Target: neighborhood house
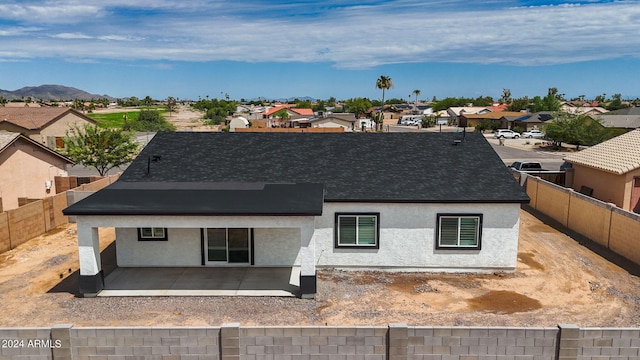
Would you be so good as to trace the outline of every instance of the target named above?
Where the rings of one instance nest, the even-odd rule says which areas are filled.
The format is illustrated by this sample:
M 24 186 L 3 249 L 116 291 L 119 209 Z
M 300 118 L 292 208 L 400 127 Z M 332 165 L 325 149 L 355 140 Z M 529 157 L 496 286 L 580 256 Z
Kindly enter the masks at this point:
M 88 296 L 100 292 L 104 287 L 98 232 L 99 227 L 116 227 L 117 266 L 122 267 L 232 267 L 289 268 L 299 270 L 298 295 L 310 299 L 316 294 L 316 268 L 467 272 L 511 271 L 516 269 L 520 204 L 530 201 L 484 137 L 477 133 L 201 133 L 162 132 L 157 134 L 114 184 L 66 208 L 63 214 L 76 216 L 80 259 L 80 292 Z

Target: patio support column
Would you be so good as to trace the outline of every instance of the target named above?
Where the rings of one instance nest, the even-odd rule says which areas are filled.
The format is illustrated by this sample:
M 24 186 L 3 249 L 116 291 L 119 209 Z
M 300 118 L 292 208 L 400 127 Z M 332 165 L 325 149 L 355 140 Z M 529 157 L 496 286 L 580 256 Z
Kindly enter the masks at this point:
M 77 234 L 78 240 L 80 269 L 79 284 L 79 292 L 86 297 L 90 297 L 94 296 L 104 288 L 103 273 L 101 267 L 101 260 L 98 228 L 92 227 L 78 219 Z
M 315 254 L 315 243 L 313 240 L 313 236 L 315 228 L 315 223 L 313 217 L 311 221 L 307 222 L 300 228 L 301 234 L 300 263 L 300 294 L 302 299 L 311 299 L 315 298 L 316 290 L 316 277 Z

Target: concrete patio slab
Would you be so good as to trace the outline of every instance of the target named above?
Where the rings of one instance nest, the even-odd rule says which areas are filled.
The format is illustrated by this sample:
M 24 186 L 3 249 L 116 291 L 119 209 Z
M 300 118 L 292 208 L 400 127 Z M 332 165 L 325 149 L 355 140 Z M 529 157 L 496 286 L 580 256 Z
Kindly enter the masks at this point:
M 102 297 L 113 296 L 260 296 L 293 297 L 298 295 L 299 289 L 299 275 L 300 271 L 298 267 L 221 267 L 217 268 L 207 267 L 191 268 L 187 267 L 167 268 L 154 267 L 150 268 L 134 268 L 118 267 L 105 278 L 105 288 L 97 295 Z

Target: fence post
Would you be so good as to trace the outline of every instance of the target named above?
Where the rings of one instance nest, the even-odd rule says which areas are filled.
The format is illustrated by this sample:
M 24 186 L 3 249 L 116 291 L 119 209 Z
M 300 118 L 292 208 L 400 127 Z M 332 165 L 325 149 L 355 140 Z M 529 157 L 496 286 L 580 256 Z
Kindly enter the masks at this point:
M 388 360 L 407 360 L 408 356 L 408 328 L 406 324 L 402 323 L 389 323 L 388 338 Z
M 240 333 L 240 323 L 226 323 L 221 326 L 220 333 L 220 350 L 221 354 L 220 359 L 223 360 L 240 360 L 240 339 L 239 341 Z
M 580 329 L 578 326 L 571 324 L 558 324 L 559 330 L 558 353 L 557 360 L 577 360 L 580 344 Z
M 71 338 L 70 334 L 73 324 L 58 324 L 53 326 L 51 330 L 52 352 L 52 358 L 55 360 L 71 360 L 72 358 Z

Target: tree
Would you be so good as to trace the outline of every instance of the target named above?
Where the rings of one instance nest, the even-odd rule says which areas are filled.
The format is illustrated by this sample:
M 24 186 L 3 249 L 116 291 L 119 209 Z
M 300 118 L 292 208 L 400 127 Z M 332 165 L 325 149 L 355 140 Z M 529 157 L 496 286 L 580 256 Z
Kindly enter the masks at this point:
M 510 89 L 506 88 L 503 88 L 503 92 L 501 98 L 499 99 L 500 103 L 505 104 L 510 104 L 512 100 L 511 97 L 511 93 Z
M 529 98 L 525 96 L 526 97 L 511 100 L 510 104 L 507 106 L 506 111 L 510 111 L 517 112 L 529 109 L 530 103 L 530 102 Z
M 385 90 L 388 90 L 394 86 L 392 80 L 389 76 L 381 75 L 376 82 L 376 88 L 382 90 L 382 105 L 380 113 L 382 114 L 378 119 L 376 123 L 380 131 L 382 128 L 384 118 L 384 114 L 383 112 L 384 108 L 384 104 Z
M 412 92 L 415 96 L 415 100 L 414 104 L 417 104 L 418 98 L 419 94 L 420 96 L 421 91 L 418 89 L 416 89 Z
M 350 99 L 345 101 L 345 107 L 347 112 L 356 114 L 356 118 L 360 118 L 360 115 L 364 114 L 372 107 L 371 103 L 368 99 L 364 98 L 356 98 Z
M 307 100 L 299 100 L 301 101 L 297 101 L 295 107 L 298 108 L 306 108 L 308 109 L 313 107 L 311 101 Z
M 0 106 L 4 107 L 6 105 L 7 101 L 8 100 L 4 97 L 0 97 Z
M 177 108 L 177 102 L 175 98 L 170 96 L 170 97 L 167 98 L 165 108 L 169 113 L 171 117 L 172 112 L 175 112 Z
M 143 100 L 144 105 L 147 106 L 147 107 L 152 105 L 154 101 L 153 100 L 150 96 L 146 96 Z
M 544 128 L 547 136 L 552 139 L 560 146 L 563 142 L 576 145 L 576 149 L 581 145 L 595 145 L 616 135 L 601 124 L 601 120 L 591 118 L 590 116 L 582 114 L 581 115 L 566 113 L 558 113 L 554 117 L 553 121 L 547 123 Z
M 96 169 L 101 176 L 105 176 L 109 170 L 132 161 L 138 153 L 138 145 L 131 134 L 119 129 L 107 129 L 92 125 L 81 127 L 74 125 L 67 131 L 67 135 L 65 139 L 66 155 L 75 162 L 80 163 L 86 167 L 92 167 Z
M 166 121 L 158 111 L 154 110 L 145 110 L 147 109 L 139 111 L 137 119 L 132 119 L 123 125 L 123 130 L 130 131 L 139 131 L 143 132 L 154 131 L 174 131 L 176 126 Z
M 289 112 L 286 110 L 288 109 L 281 109 L 277 111 L 273 114 L 273 115 L 281 120 L 281 122 L 286 122 L 290 117 Z

